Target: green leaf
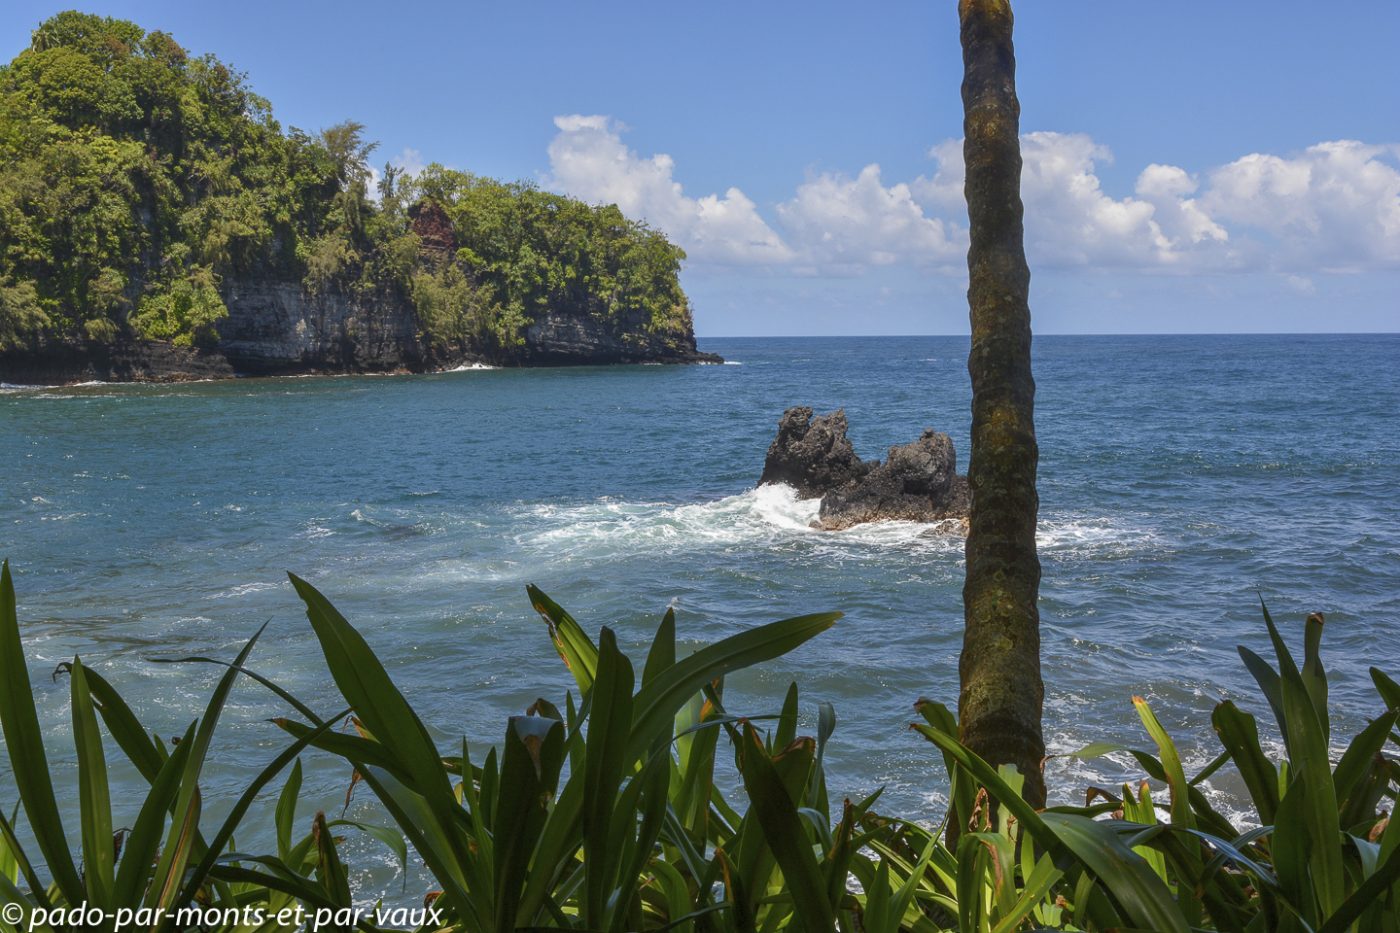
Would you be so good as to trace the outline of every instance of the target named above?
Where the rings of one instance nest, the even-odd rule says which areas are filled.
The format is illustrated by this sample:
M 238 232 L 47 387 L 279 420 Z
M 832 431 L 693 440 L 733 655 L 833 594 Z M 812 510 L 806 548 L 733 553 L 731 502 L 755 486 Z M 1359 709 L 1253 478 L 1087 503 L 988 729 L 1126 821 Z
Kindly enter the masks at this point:
M 1135 853 L 1110 823 L 1073 815 L 1048 812 L 1042 815 L 1043 822 L 1089 871 L 1093 873 L 1123 913 L 1124 919 L 1134 926 L 1163 933 L 1188 933 L 1189 928 L 1168 888 L 1143 858 Z
M 70 671 L 71 707 L 79 780 L 79 808 L 82 827 L 82 845 L 84 872 L 89 904 L 105 909 L 112 907 L 115 861 L 111 806 L 107 767 L 102 739 L 82 663 L 76 656 Z
M 70 853 L 51 778 L 18 627 L 15 595 L 8 560 L 0 564 L 0 721 L 14 778 L 32 832 L 57 886 L 68 904 L 81 904 L 85 898 L 85 886 Z
M 302 784 L 302 767 L 299 757 L 294 763 L 292 770 L 280 794 L 274 814 L 277 837 L 278 856 L 283 860 L 287 860 L 292 844 L 292 835 L 296 806 Z
M 1173 741 L 1157 719 L 1144 698 L 1135 696 L 1133 703 L 1147 731 L 1157 745 L 1161 761 L 1171 793 L 1171 814 L 1173 823 L 1189 828 L 1194 826 L 1189 794 L 1189 785 Z
M 1373 667 L 1368 670 L 1377 690 L 1388 709 L 1395 710 L 1400 709 L 1400 684 L 1377 668 Z
M 532 605 L 546 622 L 552 640 L 561 658 L 576 680 L 582 695 L 587 695 L 591 690 L 596 674 L 598 659 L 598 651 L 585 631 L 571 615 L 535 586 L 527 585 L 527 591 Z
M 436 809 L 453 796 L 439 753 L 421 721 L 391 679 L 365 640 L 318 590 L 295 575 L 288 574 L 294 587 L 306 606 L 308 618 L 321 646 L 325 659 L 338 688 L 374 737 L 412 778 L 415 788 Z
M 1232 701 L 1224 701 L 1215 708 L 1212 715 L 1212 722 L 1217 735 L 1234 762 L 1248 789 L 1260 820 L 1266 825 L 1274 823 L 1279 801 L 1278 778 L 1276 769 L 1264 754 L 1260 743 L 1255 717 L 1238 709 Z
M 1040 814 L 1006 783 L 995 769 L 952 736 L 933 726 L 915 723 L 911 727 L 940 748 L 954 761 L 956 767 L 966 771 L 976 783 L 984 787 L 992 798 L 1009 812 L 1042 848 L 1053 854 L 1063 851 L 1064 845 L 1059 836 L 1045 823 Z
M 613 810 L 624 775 L 631 772 L 634 761 L 625 752 L 631 731 L 634 676 L 632 665 L 617 647 L 615 636 L 609 627 L 601 629 L 595 682 L 591 695 L 593 703 L 586 741 L 582 819 L 585 879 L 584 922 L 592 930 L 606 927 L 605 915 L 619 857 L 621 840 L 612 839 Z
M 336 848 L 334 837 L 327 825 L 324 813 L 318 812 L 314 818 L 312 834 L 316 844 L 317 854 L 317 864 L 316 873 L 329 901 L 339 906 L 350 906 L 352 899 L 347 875 Z
M 632 760 L 640 758 L 660 733 L 670 734 L 676 713 L 702 687 L 725 674 L 784 655 L 829 628 L 841 617 L 841 613 L 825 613 L 788 619 L 760 626 L 729 637 L 696 652 L 672 666 L 664 677 L 640 690 L 634 699 L 634 727 L 626 755 Z
M 510 719 L 503 748 L 493 841 L 495 858 L 497 929 L 509 931 L 515 927 L 529 866 L 549 817 L 548 800 L 553 796 L 565 755 L 563 724 L 549 717 L 515 716 Z M 537 862 L 534 869 L 548 878 L 559 869 L 558 861 Z M 520 916 L 530 926 L 531 916 Z
M 756 729 L 746 722 L 743 729 L 741 760 L 742 778 L 764 837 L 783 873 L 784 881 L 792 896 L 794 909 L 806 929 L 812 933 L 836 929 L 835 915 L 827 896 L 825 881 L 793 799 L 779 774 L 777 762 L 787 756 L 803 759 L 794 770 L 805 774 L 815 753 L 814 744 L 809 738 L 770 758 Z
M 1389 857 L 1331 914 L 1319 929 L 1318 933 L 1344 933 L 1371 906 L 1386 895 L 1387 891 L 1400 880 L 1400 848 L 1390 852 Z M 1392 903 L 1389 910 L 1394 911 L 1396 906 Z M 1393 912 L 1389 918 L 1393 923 Z
M 1390 730 L 1395 726 L 1400 710 L 1392 710 L 1375 719 L 1353 739 L 1333 772 L 1333 777 L 1336 799 L 1345 802 L 1352 796 L 1353 792 L 1371 770 L 1389 737 Z M 1374 815 L 1359 812 L 1355 814 L 1358 819 Z
M 1338 803 L 1332 776 L 1325 726 L 1326 710 L 1317 710 L 1299 672 L 1285 671 L 1282 677 L 1282 698 L 1290 736 L 1290 763 L 1297 777 L 1287 793 L 1303 795 L 1301 815 L 1305 823 L 1310 843 L 1308 850 L 1309 872 L 1323 917 L 1336 911 L 1344 898 L 1344 877 L 1341 853 L 1341 831 L 1338 821 Z
M 1014 933 L 1049 896 L 1049 892 L 1064 874 L 1061 870 L 1057 869 L 1048 855 L 1041 857 L 1028 877 L 1023 880 L 1021 892 L 1012 908 L 1003 915 L 992 929 L 992 933 Z
M 189 875 L 181 902 L 193 899 L 207 874 L 226 845 L 230 842 L 237 827 L 264 787 L 290 763 L 294 761 L 317 737 L 330 729 L 335 722 L 349 713 L 347 709 L 324 722 L 313 731 L 298 739 L 285 749 L 256 776 L 245 788 L 229 812 L 219 830 L 209 843 L 201 861 Z
M 90 694 L 109 732 L 127 757 L 132 761 L 147 782 L 152 782 L 161 770 L 165 757 L 123 698 L 117 692 L 98 672 L 87 668 L 85 675 Z
M 196 724 L 192 722 L 171 754 L 153 777 L 148 792 L 130 832 L 126 838 L 114 885 L 114 901 L 117 905 L 134 908 L 139 906 L 150 884 L 167 814 L 175 804 L 188 755 L 193 746 Z
M 642 684 L 650 683 L 672 666 L 676 660 L 675 619 L 676 620 L 674 609 L 668 607 L 655 634 L 643 669 Z

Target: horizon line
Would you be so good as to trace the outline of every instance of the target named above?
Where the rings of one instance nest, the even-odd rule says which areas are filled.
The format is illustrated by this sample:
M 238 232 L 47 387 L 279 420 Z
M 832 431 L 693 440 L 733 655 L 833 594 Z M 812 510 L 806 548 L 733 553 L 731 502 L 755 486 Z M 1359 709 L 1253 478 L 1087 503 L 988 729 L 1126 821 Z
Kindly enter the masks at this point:
M 1323 337 L 1360 336 L 1393 337 L 1400 336 L 1400 330 L 1386 331 L 1227 331 L 1201 332 L 1056 332 L 1033 333 L 1031 338 L 1068 336 L 1083 337 L 1212 337 L 1235 336 L 1270 337 L 1290 336 Z M 696 335 L 696 340 L 781 339 L 824 339 L 955 337 L 970 338 L 970 332 L 955 333 L 803 334 L 762 334 Z

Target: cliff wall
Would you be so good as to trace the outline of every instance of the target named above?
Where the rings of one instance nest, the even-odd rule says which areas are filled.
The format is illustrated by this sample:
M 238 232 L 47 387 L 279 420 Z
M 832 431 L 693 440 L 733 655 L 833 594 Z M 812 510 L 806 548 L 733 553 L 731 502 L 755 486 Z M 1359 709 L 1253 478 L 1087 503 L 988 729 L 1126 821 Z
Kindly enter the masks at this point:
M 110 344 L 53 340 L 31 348 L 0 353 L 0 382 L 12 384 L 61 384 L 88 381 L 161 381 L 329 373 L 430 372 L 469 363 L 511 366 L 603 365 L 623 363 L 691 363 L 720 361 L 715 355 L 697 352 L 692 330 L 652 333 L 640 316 L 611 319 L 581 307 L 550 308 L 524 329 L 522 345 L 506 347 L 464 345 L 451 351 L 433 351 L 423 338 L 413 305 L 395 294 L 361 295 L 332 291 L 312 297 L 299 282 L 251 277 L 227 281 L 222 289 L 229 316 L 218 324 L 220 338 L 215 348 L 199 349 L 155 341 L 126 339 Z

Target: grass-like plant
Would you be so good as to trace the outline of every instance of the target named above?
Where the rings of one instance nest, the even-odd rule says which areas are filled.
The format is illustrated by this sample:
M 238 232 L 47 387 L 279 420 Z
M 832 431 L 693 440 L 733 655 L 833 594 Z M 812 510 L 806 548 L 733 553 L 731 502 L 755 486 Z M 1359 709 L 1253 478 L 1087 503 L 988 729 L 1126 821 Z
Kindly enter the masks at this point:
M 65 668 L 70 677 L 78 774 L 79 843 L 70 850 L 41 740 L 6 567 L 0 577 L 0 716 L 24 818 L 43 862 L 23 850 L 14 818 L 0 820 L 0 899 L 25 905 L 21 929 L 50 930 L 32 919 L 63 905 L 98 904 L 119 909 L 258 906 L 262 924 L 230 920 L 218 929 L 274 929 L 267 917 L 296 904 L 308 912 L 367 905 L 373 898 L 352 889 L 333 832 L 348 823 L 317 815 L 307 836 L 293 839 L 301 762 L 295 764 L 274 804 L 260 797 L 275 776 L 309 748 L 344 759 L 374 794 L 398 830 L 360 826 L 407 858 L 410 845 L 439 889 L 431 894 L 446 928 L 467 932 L 551 929 L 717 933 L 842 930 L 846 933 L 1041 930 L 1394 932 L 1400 922 L 1400 830 L 1390 818 L 1400 781 L 1396 755 L 1400 686 L 1379 670 L 1371 672 L 1381 703 L 1377 717 L 1334 756 L 1321 652 L 1322 618 L 1308 617 L 1301 667 L 1265 610 L 1275 663 L 1239 649 L 1284 742 L 1284 758 L 1269 757 L 1254 716 L 1225 701 L 1211 717 L 1223 751 L 1189 779 L 1175 745 L 1145 700 L 1134 700 L 1151 745 L 1135 750 L 1097 744 L 1075 753 L 1085 758 L 1127 750 L 1145 777 L 1116 791 L 1091 787 L 1084 806 L 1032 809 L 1015 768 L 994 769 L 958 742 L 954 713 L 938 703 L 920 700 L 915 730 L 939 748 L 952 783 L 943 824 L 876 811 L 879 793 L 857 802 L 831 799 L 822 759 L 837 722 L 830 705 L 819 705 L 815 736 L 799 735 L 799 691 L 793 684 L 776 713 L 741 716 L 724 706 L 724 675 L 790 651 L 833 625 L 837 614 L 806 616 L 760 626 L 678 658 L 674 614 L 667 611 L 640 665 L 627 656 L 606 626 L 595 637 L 538 589 L 528 593 L 575 685 L 559 706 L 543 698 L 509 720 L 499 746 L 441 750 L 364 638 L 314 587 L 291 578 L 347 709 L 325 717 L 246 665 L 257 635 L 232 662 L 190 658 L 226 668 L 204 713 L 172 747 L 143 727 L 111 685 L 76 659 Z M 212 836 L 201 830 L 199 781 L 220 710 L 236 677 L 249 676 L 281 697 L 296 714 L 274 720 L 293 740 L 246 789 Z M 149 785 L 129 833 L 116 832 L 100 724 Z M 1227 766 L 1238 769 L 1252 801 L 1255 826 L 1237 827 L 1211 806 L 1200 786 Z M 232 834 L 250 807 L 274 806 L 275 853 L 233 854 Z M 146 929 L 174 929 L 179 921 L 164 918 Z
M 190 928 L 195 909 L 203 926 L 212 917 L 227 917 L 213 929 L 246 929 L 248 918 L 273 917 L 294 903 L 310 909 L 349 905 L 349 893 L 323 882 L 337 866 L 334 840 L 319 813 L 310 833 L 295 845 L 290 841 L 301 770 L 296 766 L 276 805 L 279 855 L 248 859 L 228 857 L 236 828 L 267 785 L 328 729 L 328 722 L 292 742 L 249 783 L 211 837 L 201 829 L 202 797 L 199 784 L 219 718 L 231 689 L 262 631 L 252 636 L 218 682 L 202 714 L 170 745 L 143 724 L 111 684 L 76 658 L 59 669 L 68 675 L 77 773 L 78 845 L 73 850 L 57 800 L 72 798 L 50 770 L 20 638 L 12 579 L 7 561 L 0 568 L 0 722 L 19 804 L 9 817 L 0 812 L 0 902 L 20 905 L 19 922 L 0 920 L 2 932 L 56 933 L 67 928 L 112 933 L 125 929 L 160 931 Z M 148 786 L 143 799 L 113 806 L 107 748 L 100 724 Z M 22 813 L 39 859 L 22 844 L 18 825 Z

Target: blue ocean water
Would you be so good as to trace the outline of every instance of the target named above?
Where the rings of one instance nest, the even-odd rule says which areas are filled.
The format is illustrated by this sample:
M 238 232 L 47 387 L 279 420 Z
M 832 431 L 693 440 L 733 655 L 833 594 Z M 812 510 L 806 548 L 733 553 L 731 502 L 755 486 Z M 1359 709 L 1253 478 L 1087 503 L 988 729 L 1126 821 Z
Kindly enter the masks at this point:
M 157 386 L 99 385 L 0 393 L 0 554 L 12 559 L 31 670 L 57 768 L 72 770 L 66 683 L 48 673 L 76 652 L 120 687 L 150 724 L 175 734 L 197 713 L 215 675 L 206 669 L 152 665 L 147 657 L 232 653 L 261 622 L 271 621 L 253 664 L 328 714 L 339 706 L 285 570 L 315 582 L 364 633 L 444 745 L 465 734 L 478 746 L 498 739 L 506 718 L 542 695 L 559 701 L 570 682 L 523 590 L 535 582 L 588 626 L 613 625 L 624 645 L 641 649 L 667 606 L 677 608 L 682 642 L 693 647 L 758 622 L 836 608 L 846 619 L 793 655 L 731 679 L 731 707 L 743 713 L 775 712 L 789 681 L 800 682 L 809 724 L 821 699 L 833 702 L 841 722 L 829 751 L 834 793 L 861 794 L 884 784 L 889 807 L 939 814 L 943 780 L 934 750 L 906 730 L 918 696 L 956 702 L 963 543 L 914 524 L 884 524 L 827 534 L 806 527 L 816 509 L 781 488 L 753 489 L 780 413 L 791 404 L 846 408 L 856 449 L 868 458 L 930 426 L 951 433 L 966 468 L 969 397 L 965 337 L 702 340 L 733 365 L 470 371 L 424 376 L 281 379 Z M 1307 611 L 1327 613 L 1325 648 L 1343 729 L 1376 713 L 1367 666 L 1400 666 L 1400 336 L 1354 336 L 1038 337 L 1035 346 L 1040 463 L 1043 644 L 1047 738 L 1056 753 L 1099 740 L 1146 744 L 1130 700 L 1144 694 L 1198 765 L 1214 754 L 1208 712 L 1223 697 L 1261 711 L 1234 648 L 1244 641 L 1264 652 L 1259 596 L 1295 635 Z M 283 711 L 262 689 L 242 686 L 226 714 L 205 793 L 216 807 L 238 787 L 283 740 L 266 719 Z M 1049 767 L 1054 794 L 1069 800 L 1124 762 L 1057 759 Z M 339 809 L 349 775 L 332 764 L 311 762 L 306 805 Z M 1224 774 L 1214 791 L 1228 807 L 1234 788 Z M 0 773 L 0 805 L 12 806 L 12 785 Z

